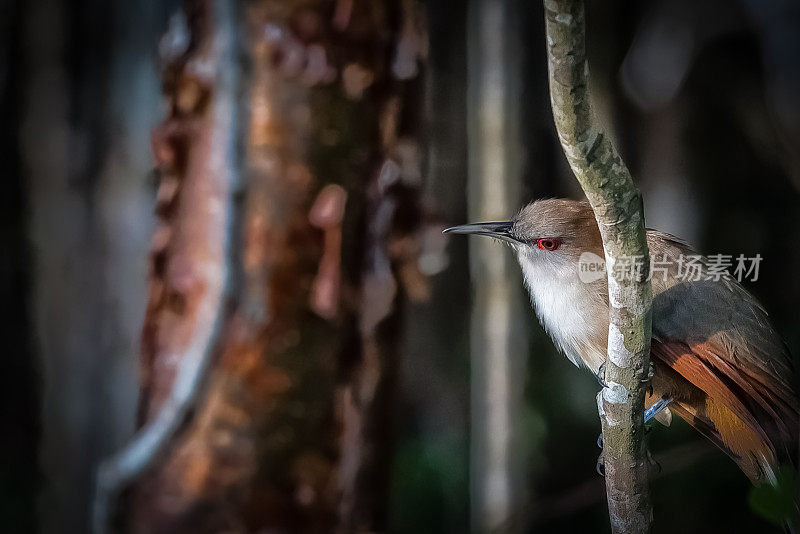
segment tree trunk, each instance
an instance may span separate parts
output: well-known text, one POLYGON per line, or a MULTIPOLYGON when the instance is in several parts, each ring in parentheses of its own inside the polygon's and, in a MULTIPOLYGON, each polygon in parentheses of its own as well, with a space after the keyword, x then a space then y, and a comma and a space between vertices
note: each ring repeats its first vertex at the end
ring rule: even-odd
POLYGON ((107 512, 127 532, 208 532, 273 529, 295 532, 370 532, 386 530, 394 385, 400 353, 401 314, 405 300, 426 298, 428 286, 417 265, 425 216, 420 203, 419 93, 418 64, 427 44, 415 0, 361 3, 258 0, 236 15, 228 0, 187 1, 183 24, 179 16, 161 47, 170 116, 154 133, 153 146, 161 175, 157 211, 161 219, 151 254, 150 298, 143 337, 142 428, 138 438, 106 466, 107 512), (230 143, 239 144, 244 157, 242 178, 237 194, 241 212, 228 262, 234 283, 230 302, 222 307, 219 337, 198 323, 198 307, 221 287, 207 276, 224 267, 223 216, 236 208, 226 200, 236 153, 230 143), (178 414, 136 470, 114 478, 114 474, 169 410, 178 414), (179 397, 189 350, 205 335, 214 359, 194 367, 193 395, 179 397), (231 113, 239 93, 219 75, 227 73, 245 89, 242 128, 214 112, 223 106, 231 113), (238 66, 230 35, 243 41, 247 70, 238 66), (120 495, 127 506, 123 514, 112 513, 120 495))
POLYGON ((609 137, 592 112, 588 87, 588 71, 583 0, 544 0, 551 98, 554 118, 564 152, 595 213, 603 239, 608 275, 610 314, 609 343, 605 369, 605 386, 598 396, 598 407, 602 421, 607 495, 612 531, 618 533, 649 532, 652 518, 648 484, 648 469, 643 429, 644 398, 648 381, 652 294, 648 278, 649 260, 641 196, 609 137), (623 279, 614 276, 614 261, 637 261, 641 268, 636 276, 623 279))

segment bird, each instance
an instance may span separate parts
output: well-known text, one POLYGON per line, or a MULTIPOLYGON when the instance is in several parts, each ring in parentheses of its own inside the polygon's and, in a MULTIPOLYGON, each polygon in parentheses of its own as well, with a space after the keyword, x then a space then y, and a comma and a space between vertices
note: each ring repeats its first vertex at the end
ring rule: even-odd
MULTIPOLYGON (((652 294, 651 383, 645 399, 645 421, 652 418, 669 427, 673 413, 688 423, 733 459, 753 484, 776 483, 776 471, 781 463, 792 460, 797 441, 800 409, 791 354, 771 323, 764 307, 732 275, 719 273, 706 256, 699 255, 685 242, 670 234, 650 229, 645 234, 654 266, 657 261, 660 272, 650 271, 652 294), (687 261, 693 262, 692 276, 686 276, 687 261)), ((609 332, 608 282, 606 276, 588 276, 580 270, 588 258, 604 258, 601 235, 592 209, 587 200, 541 199, 528 204, 509 221, 476 223, 448 228, 445 233, 489 236, 508 244, 515 252, 536 315, 558 349, 578 367, 585 367, 602 379, 609 332)))

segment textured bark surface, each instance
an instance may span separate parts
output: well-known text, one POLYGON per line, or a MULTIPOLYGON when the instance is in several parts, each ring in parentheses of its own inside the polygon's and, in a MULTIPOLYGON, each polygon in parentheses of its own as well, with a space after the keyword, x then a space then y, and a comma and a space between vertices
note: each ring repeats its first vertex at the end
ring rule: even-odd
POLYGON ((208 259, 208 247, 217 242, 209 220, 197 217, 214 198, 213 175, 191 162, 211 158, 215 147, 203 145, 203 118, 223 96, 212 77, 196 78, 222 65, 202 60, 218 33, 234 29, 243 44, 244 70, 230 56, 224 66, 242 77, 241 112, 245 126, 227 133, 239 137, 245 159, 240 193, 242 215, 231 261, 236 283, 205 389, 186 424, 140 480, 123 496, 127 505, 118 525, 126 532, 218 532, 222 531, 373 532, 387 529, 393 394, 400 344, 402 302, 427 298, 426 278, 418 269, 424 218, 420 197, 419 94, 418 68, 427 46, 419 7, 415 1, 355 2, 250 1, 231 19, 233 2, 204 0, 185 3, 185 24, 179 16, 161 46, 172 116, 155 131, 153 144, 161 175, 157 209, 162 221, 154 240, 150 301, 144 332, 141 418, 147 427, 158 421, 180 381, 183 349, 197 332, 197 306, 208 288, 190 275, 208 259))
POLYGON ((586 58, 586 36, 583 0, 544 0, 552 110, 560 141, 571 166, 594 210, 603 239, 608 274, 610 313, 609 343, 605 369, 605 386, 597 398, 603 430, 606 487, 612 532, 649 532, 652 518, 648 484, 648 469, 643 429, 644 398, 648 383, 652 293, 647 276, 649 261, 641 196, 608 134, 599 123, 592 110, 588 85, 588 64, 586 58), (621 280, 614 277, 614 261, 624 259, 642 262, 640 275, 621 280))
POLYGON ((185 21, 174 25, 170 48, 161 50, 166 62, 164 81, 169 98, 169 116, 153 133, 154 154, 161 177, 157 209, 162 220, 155 233, 151 254, 149 302, 144 324, 141 417, 146 422, 127 446, 101 465, 98 471, 93 523, 96 533, 109 530, 120 494, 162 458, 189 417, 206 379, 226 322, 226 309, 234 266, 231 238, 235 215, 233 192, 238 180, 238 159, 236 153, 238 74, 236 55, 236 14, 231 1, 211 0, 187 8, 185 21))

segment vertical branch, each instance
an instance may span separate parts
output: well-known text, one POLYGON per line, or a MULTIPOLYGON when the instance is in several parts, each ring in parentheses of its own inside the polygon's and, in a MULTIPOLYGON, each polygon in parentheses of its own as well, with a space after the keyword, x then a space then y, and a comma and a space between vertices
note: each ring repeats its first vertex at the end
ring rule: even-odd
POLYGON ((159 393, 144 400, 158 399, 158 403, 144 411, 152 414, 128 446, 103 463, 98 471, 93 520, 94 532, 108 532, 116 503, 122 491, 142 476, 174 441, 197 399, 223 329, 228 288, 232 269, 230 236, 233 216, 233 188, 236 181, 236 130, 237 64, 235 50, 235 16, 233 3, 228 0, 208 0, 196 3, 197 12, 189 13, 194 48, 174 66, 171 116, 161 127, 164 137, 154 141, 156 156, 165 175, 159 193, 164 220, 154 240, 150 301, 145 329, 146 350, 152 350, 146 371, 161 383, 149 382, 159 393), (152 369, 159 366, 170 367, 157 373, 152 369))
POLYGON ((612 532, 649 532, 652 515, 648 485, 648 471, 643 431, 644 398, 648 379, 652 292, 646 277, 649 264, 641 196, 634 184, 628 170, 592 110, 589 91, 583 0, 544 0, 551 100, 554 118, 561 143, 570 165, 592 206, 602 235, 607 264, 610 312, 609 343, 605 369, 606 385, 597 398, 603 430, 607 496, 612 532), (635 280, 619 280, 613 276, 615 260, 641 261, 644 267, 635 280))
MULTIPOLYGON (((521 469, 512 429, 522 403, 519 362, 524 362, 524 333, 519 319, 524 315, 520 290, 521 282, 519 270, 511 254, 497 254, 494 243, 488 240, 471 243, 470 259, 475 298, 471 327, 472 406, 471 461, 472 524, 475 531, 487 532, 506 524, 522 508, 524 483, 521 469)), ((480 0, 471 3, 469 18, 468 84, 469 192, 470 219, 479 220, 501 220, 516 209, 521 195, 519 169, 519 135, 513 117, 517 108, 514 89, 519 67, 509 3, 501 0, 480 0)))

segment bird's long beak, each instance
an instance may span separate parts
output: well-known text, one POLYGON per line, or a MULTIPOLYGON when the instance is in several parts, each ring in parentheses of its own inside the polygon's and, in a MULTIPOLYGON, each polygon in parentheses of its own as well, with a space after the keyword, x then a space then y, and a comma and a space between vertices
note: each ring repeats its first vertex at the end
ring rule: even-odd
POLYGON ((470 224, 452 227, 444 230, 443 233, 466 234, 482 235, 492 237, 517 244, 518 240, 511 234, 513 223, 509 221, 502 222, 491 222, 470 224))

